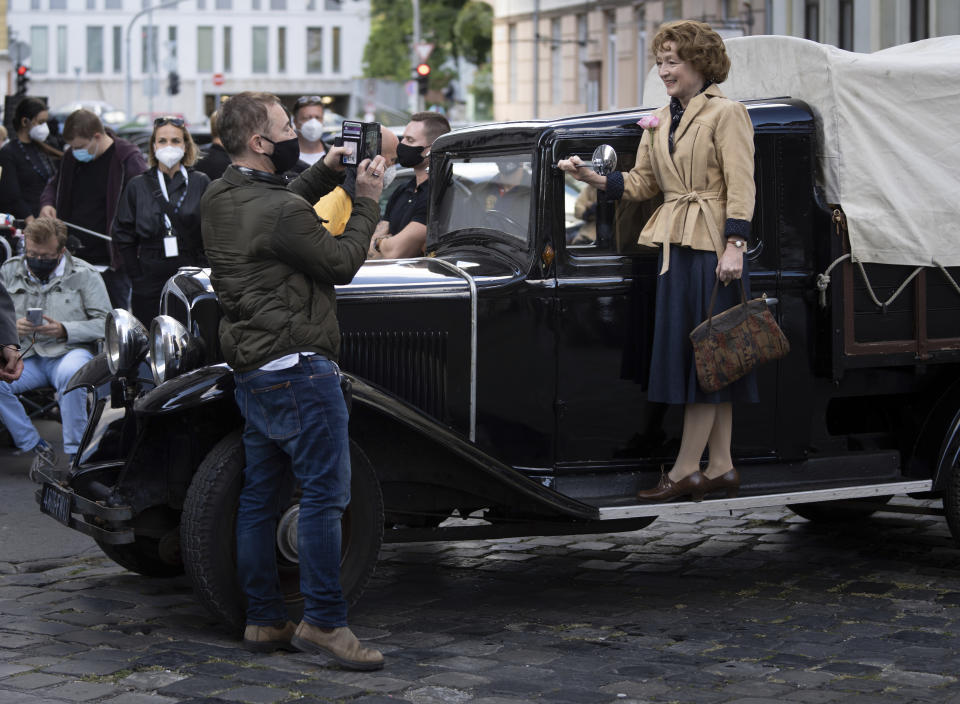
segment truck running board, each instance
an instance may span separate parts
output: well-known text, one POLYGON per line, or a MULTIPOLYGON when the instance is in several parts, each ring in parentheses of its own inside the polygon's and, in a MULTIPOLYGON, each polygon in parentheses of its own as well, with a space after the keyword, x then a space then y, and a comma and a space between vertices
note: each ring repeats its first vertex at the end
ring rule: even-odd
POLYGON ((673 515, 704 513, 721 513, 729 511, 805 503, 809 503, 927 492, 933 488, 932 479, 833 488, 731 498, 707 499, 700 502, 687 501, 667 503, 644 503, 616 506, 602 506, 598 509, 600 521, 655 516, 663 518, 673 515))

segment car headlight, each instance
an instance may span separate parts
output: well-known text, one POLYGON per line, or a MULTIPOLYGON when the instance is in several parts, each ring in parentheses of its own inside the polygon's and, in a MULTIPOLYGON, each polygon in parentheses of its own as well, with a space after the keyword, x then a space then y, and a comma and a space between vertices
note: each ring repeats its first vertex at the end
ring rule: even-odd
POLYGON ((148 333, 143 324, 127 311, 117 308, 108 313, 105 324, 105 345, 108 369, 112 375, 123 374, 130 372, 139 364, 148 348, 148 333))
POLYGON ((197 367, 202 357, 200 344, 178 320, 166 315, 159 315, 152 320, 150 332, 150 365, 154 380, 158 386, 164 382, 197 367))

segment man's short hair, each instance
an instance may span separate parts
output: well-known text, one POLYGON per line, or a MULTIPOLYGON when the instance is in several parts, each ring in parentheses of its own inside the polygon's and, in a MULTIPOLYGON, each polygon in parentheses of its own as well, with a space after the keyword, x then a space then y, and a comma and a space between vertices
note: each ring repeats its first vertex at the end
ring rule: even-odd
POLYGON ((58 250, 62 250, 66 245, 68 236, 66 223, 56 218, 46 217, 37 217, 24 230, 24 238, 42 246, 52 239, 56 239, 58 246, 58 250))
POLYGON ((439 113, 430 111, 426 111, 413 114, 410 119, 411 122, 420 122, 424 123, 424 132, 431 145, 440 135, 452 131, 447 118, 439 113))
POLYGON ((219 118, 219 111, 214 111, 209 117, 209 131, 210 129, 211 140, 219 139, 219 130, 218 126, 219 118))
POLYGON ((226 152, 233 158, 240 156, 246 151, 248 142, 251 136, 270 131, 268 107, 272 104, 283 105, 273 93, 246 91, 230 97, 219 110, 219 127, 220 138, 226 152))
POLYGON ((300 97, 295 101, 292 112, 293 117, 296 118, 300 109, 309 106, 319 106, 325 113, 325 106, 322 97, 317 95, 306 95, 300 97))
POLYGON ((75 111, 68 116, 65 121, 62 132, 63 139, 68 143, 78 137, 86 139, 90 139, 96 134, 105 132, 104 127, 99 117, 91 111, 82 108, 75 111))

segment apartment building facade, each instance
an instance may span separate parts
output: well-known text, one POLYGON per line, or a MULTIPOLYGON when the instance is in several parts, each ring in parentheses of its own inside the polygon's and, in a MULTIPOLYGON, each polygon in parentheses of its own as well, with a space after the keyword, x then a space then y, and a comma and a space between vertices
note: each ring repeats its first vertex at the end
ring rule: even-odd
POLYGON ((247 90, 266 90, 282 96, 317 95, 328 97, 337 112, 357 111, 357 78, 362 74, 362 53, 370 30, 370 0, 7 0, 6 20, 12 39, 29 47, 30 94, 48 96, 51 107, 78 100, 104 100, 124 110, 129 97, 132 112, 168 112, 184 114, 191 120, 201 120, 212 108, 215 96, 247 90), (170 72, 177 75, 180 90, 175 96, 168 93, 170 72))

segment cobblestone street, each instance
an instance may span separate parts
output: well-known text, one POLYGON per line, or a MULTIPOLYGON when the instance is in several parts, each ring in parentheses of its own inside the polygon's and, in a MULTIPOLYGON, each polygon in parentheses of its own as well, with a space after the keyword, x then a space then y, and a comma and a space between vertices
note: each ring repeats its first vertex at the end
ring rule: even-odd
POLYGON ((658 522, 635 533, 384 546, 375 577, 350 617, 357 634, 387 654, 384 671, 360 675, 317 663, 313 657, 299 654, 253 655, 247 653, 196 604, 185 579, 149 579, 129 573, 95 552, 61 563, 0 564, 0 704, 45 704, 49 702, 110 702, 114 704, 349 702, 371 704, 390 701, 504 704, 511 702, 832 702, 960 702, 956 668, 960 647, 960 558, 942 518, 883 514, 853 526, 814 525, 782 509, 658 522))

